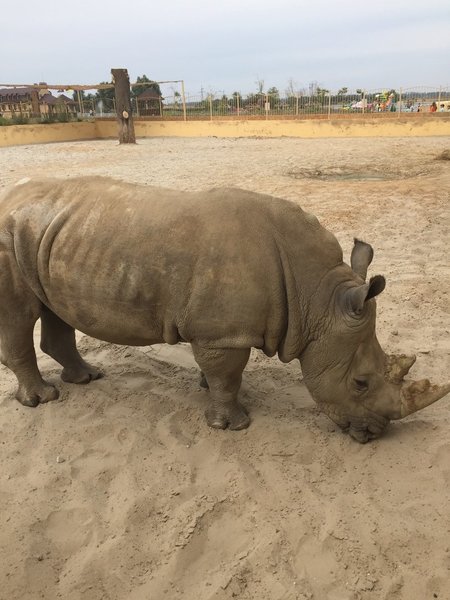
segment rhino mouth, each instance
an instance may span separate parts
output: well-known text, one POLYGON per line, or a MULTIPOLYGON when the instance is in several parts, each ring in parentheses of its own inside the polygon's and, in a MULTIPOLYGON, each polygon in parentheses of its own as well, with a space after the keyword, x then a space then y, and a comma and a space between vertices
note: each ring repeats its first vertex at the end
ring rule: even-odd
POLYGON ((352 438, 361 443, 366 443, 381 436, 390 422, 390 420, 375 413, 367 409, 363 409, 363 413, 358 415, 342 412, 335 405, 324 403, 317 404, 321 411, 325 413, 331 420, 339 426, 342 431, 349 434, 352 438))
POLYGON ((384 431, 389 423, 388 419, 385 419, 386 423, 382 427, 377 424, 372 423, 366 426, 362 426, 358 424, 351 422, 348 427, 341 429, 350 435, 354 439, 360 443, 366 443, 381 436, 384 431))

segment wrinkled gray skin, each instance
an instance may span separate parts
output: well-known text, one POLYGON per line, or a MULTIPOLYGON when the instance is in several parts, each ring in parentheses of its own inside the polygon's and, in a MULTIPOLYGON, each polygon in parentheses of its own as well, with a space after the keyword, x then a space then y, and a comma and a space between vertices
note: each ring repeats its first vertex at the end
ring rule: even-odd
POLYGON ((0 202, 0 334, 2 362, 14 372, 20 384, 16 396, 23 405, 32 406, 55 399, 59 392, 40 377, 33 345, 33 326, 39 317, 42 323, 41 349, 63 365, 62 380, 75 383, 87 383, 101 374, 82 359, 76 350, 74 328, 101 340, 130 345, 189 342, 203 375, 202 384, 210 389, 211 402, 205 416, 210 427, 238 429, 248 427, 250 417, 236 398, 251 347, 261 348, 269 357, 277 353, 282 362, 300 359, 306 385, 321 409, 361 443, 380 434, 390 420, 403 417, 447 394, 450 386, 434 387, 426 380, 407 386, 402 380, 415 358, 386 356, 378 344, 375 332, 375 296, 384 289, 384 278, 378 275, 366 283, 366 272, 373 255, 370 245, 355 240, 350 267, 343 262, 341 249, 335 237, 294 203, 237 189, 217 189, 201 193, 187 193, 132 185, 104 178, 88 177, 66 180, 51 179, 27 182, 12 188, 0 202))

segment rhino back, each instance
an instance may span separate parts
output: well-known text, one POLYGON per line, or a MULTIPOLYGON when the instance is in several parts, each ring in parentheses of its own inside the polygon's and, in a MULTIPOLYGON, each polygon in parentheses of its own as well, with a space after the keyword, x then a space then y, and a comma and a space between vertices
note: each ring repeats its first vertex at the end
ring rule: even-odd
POLYGON ((28 183, 12 191, 0 208, 0 219, 13 239, 16 259, 25 279, 43 302, 74 327, 100 338, 121 343, 144 344, 162 341, 175 343, 181 339, 215 346, 240 347, 249 345, 264 348, 270 355, 276 352, 288 329, 289 313, 296 310, 299 292, 306 297, 316 284, 314 280, 338 261, 340 248, 333 237, 292 203, 240 190, 214 190, 202 193, 189 193, 137 186, 103 178, 81 178, 65 181, 51 180, 28 183))

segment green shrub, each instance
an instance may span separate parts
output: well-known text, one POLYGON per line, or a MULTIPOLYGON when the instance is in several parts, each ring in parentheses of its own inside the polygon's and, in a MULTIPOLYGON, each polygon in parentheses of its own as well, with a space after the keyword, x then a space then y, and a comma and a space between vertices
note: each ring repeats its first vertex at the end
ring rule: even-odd
POLYGON ((54 115, 48 114, 46 114, 41 116, 41 123, 46 124, 50 124, 55 122, 55 118, 54 115))
POLYGON ((14 116, 11 120, 11 124, 16 125, 21 125, 28 124, 29 120, 28 117, 23 117, 25 116, 17 115, 19 116, 14 116))
POLYGON ((65 112, 61 112, 56 115, 56 120, 61 123, 66 123, 70 121, 70 116, 69 114, 65 112))

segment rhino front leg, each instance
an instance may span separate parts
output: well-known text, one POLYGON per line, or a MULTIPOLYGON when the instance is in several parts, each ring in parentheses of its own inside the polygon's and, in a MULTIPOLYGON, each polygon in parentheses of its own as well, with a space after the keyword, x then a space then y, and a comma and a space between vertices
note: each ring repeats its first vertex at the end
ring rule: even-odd
POLYGON ((63 321, 54 313, 45 306, 41 313, 41 350, 46 353, 64 367, 61 376, 63 381, 71 383, 84 384, 101 377, 102 373, 97 369, 84 361, 78 352, 76 346, 75 329, 63 321))
POLYGON ((246 410, 237 400, 238 393, 242 379, 242 373, 249 359, 250 349, 211 349, 192 344, 194 356, 202 372, 211 393, 211 405, 205 412, 207 422, 210 427, 224 429, 228 427, 234 430, 239 430, 248 427, 250 420, 246 410))
POLYGON ((201 370, 200 373, 200 378, 199 383, 200 387, 204 388, 205 389, 209 389, 209 385, 206 378, 204 373, 201 370))

